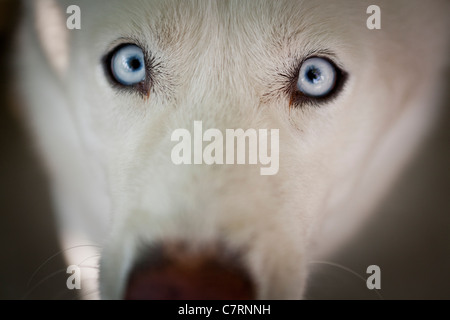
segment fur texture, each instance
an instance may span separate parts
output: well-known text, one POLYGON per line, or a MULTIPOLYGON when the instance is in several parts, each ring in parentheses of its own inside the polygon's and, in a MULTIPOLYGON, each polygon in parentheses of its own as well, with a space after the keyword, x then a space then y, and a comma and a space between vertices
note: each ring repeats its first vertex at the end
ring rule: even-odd
MULTIPOLYGON (((376 1, 381 8, 381 30, 368 30, 366 25, 368 1, 155 1, 133 0, 60 1, 41 0, 28 2, 20 36, 18 65, 20 90, 25 105, 24 114, 49 173, 58 214, 63 248, 93 242, 101 247, 99 287, 103 298, 123 298, 129 271, 146 249, 156 243, 183 242, 193 251, 222 247, 240 254, 244 265, 255 285, 258 299, 300 299, 307 283, 307 260, 331 250, 348 238, 365 219, 395 178, 435 117, 442 70, 447 54, 449 2, 435 0, 432 5, 423 1, 376 1), (202 120, 204 128, 280 128, 280 169, 276 176, 261 176, 257 165, 174 165, 171 160, 171 133, 178 128, 192 128, 194 120, 202 120), (290 106, 284 75, 309 54, 318 51, 332 52, 337 62, 349 75, 343 90, 335 99, 319 105, 290 106), (153 56, 155 66, 149 98, 114 88, 108 81, 101 60, 122 39, 137 41, 153 56), (72 4, 80 5, 82 30, 67 31, 65 8, 72 4)), ((87 250, 80 256, 68 256, 69 264, 76 264, 93 254, 87 250)))

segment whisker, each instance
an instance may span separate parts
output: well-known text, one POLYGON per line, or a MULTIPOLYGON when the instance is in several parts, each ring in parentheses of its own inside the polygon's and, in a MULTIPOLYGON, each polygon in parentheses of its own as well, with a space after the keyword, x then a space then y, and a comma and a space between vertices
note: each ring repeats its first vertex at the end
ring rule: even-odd
POLYGON ((65 267, 64 269, 60 269, 43 278, 43 279, 37 282, 32 288, 28 290, 24 296, 23 295, 22 300, 26 300, 31 293, 40 286, 48 280, 55 276, 64 272, 66 272, 67 269, 65 267))
POLYGON ((67 251, 74 249, 85 247, 94 247, 101 248, 101 246, 95 245, 77 245, 79 246, 75 246, 61 250, 58 252, 54 254, 43 262, 33 273, 27 283, 27 288, 30 287, 31 283, 36 275, 46 264, 59 255, 67 251))
POLYGON ((92 266, 86 265, 88 266, 82 266, 78 265, 78 267, 83 268, 94 269, 99 270, 99 267, 97 266, 92 266))
POLYGON ((86 265, 85 266, 77 265, 78 267, 83 268, 94 269, 99 270, 99 266, 97 264, 96 266, 86 265))
POLYGON ((97 255, 93 255, 88 257, 84 259, 79 263, 78 262, 78 266, 80 266, 85 262, 90 259, 97 257, 99 257, 102 255, 100 254, 95 254, 97 255))
MULTIPOLYGON (((67 272, 67 268, 63 268, 56 271, 45 277, 36 283, 32 288, 28 290, 24 296, 23 295, 22 300, 26 300, 29 295, 36 289, 42 285, 44 283, 53 277, 58 275, 59 274, 67 272)), ((96 266, 82 266, 78 265, 78 267, 83 268, 93 269, 98 270, 98 267, 96 266)))
MULTIPOLYGON (((366 279, 358 273, 351 269, 340 264, 332 262, 324 261, 311 261, 308 263, 313 264, 320 264, 332 266, 348 272, 360 279, 366 284, 366 279)), ((380 300, 384 300, 383 296, 380 294, 378 290, 372 290, 370 291, 375 291, 376 294, 380 300)))

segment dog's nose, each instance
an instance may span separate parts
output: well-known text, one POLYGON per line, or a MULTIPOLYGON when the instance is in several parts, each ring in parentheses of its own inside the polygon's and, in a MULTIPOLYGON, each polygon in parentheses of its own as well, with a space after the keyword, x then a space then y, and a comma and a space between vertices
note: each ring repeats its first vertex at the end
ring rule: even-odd
POLYGON ((235 259, 225 259, 209 252, 196 253, 186 252, 182 249, 166 250, 160 248, 157 252, 151 252, 150 260, 144 263, 140 263, 130 274, 125 294, 125 299, 130 300, 222 300, 229 299, 233 300, 254 299, 254 290, 250 279, 243 269, 238 267, 235 259))

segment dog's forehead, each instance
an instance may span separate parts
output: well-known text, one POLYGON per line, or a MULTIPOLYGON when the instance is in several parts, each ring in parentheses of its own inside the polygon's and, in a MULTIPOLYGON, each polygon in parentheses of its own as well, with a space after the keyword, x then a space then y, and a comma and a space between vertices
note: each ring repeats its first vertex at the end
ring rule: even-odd
POLYGON ((359 11, 364 14, 365 6, 360 2, 355 2, 354 6, 345 6, 341 9, 336 1, 320 0, 324 3, 320 5, 315 1, 299 1, 295 0, 273 1, 269 0, 249 1, 179 1, 175 0, 163 1, 151 0, 147 1, 133 0, 127 1, 127 7, 122 6, 120 0, 98 1, 90 2, 86 20, 93 26, 90 30, 100 30, 103 38, 105 33, 111 33, 111 37, 134 35, 157 43, 158 47, 163 49, 177 47, 188 41, 198 44, 203 41, 210 42, 214 40, 224 43, 228 41, 235 41, 244 46, 249 42, 274 43, 279 44, 284 41, 308 38, 313 34, 317 40, 324 36, 324 26, 333 24, 334 28, 328 28, 326 37, 328 42, 334 33, 334 29, 349 26, 349 24, 337 24, 348 16, 359 17, 361 21, 365 18, 365 14, 355 15, 359 11), (111 31, 115 32, 114 36, 111 31))

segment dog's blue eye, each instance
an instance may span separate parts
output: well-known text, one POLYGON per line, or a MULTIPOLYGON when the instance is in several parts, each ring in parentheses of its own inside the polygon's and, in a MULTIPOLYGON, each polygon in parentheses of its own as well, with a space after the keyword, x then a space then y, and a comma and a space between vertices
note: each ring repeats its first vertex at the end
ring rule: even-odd
POLYGON ((146 76, 146 70, 144 54, 141 48, 135 45, 127 45, 117 50, 112 57, 111 62, 111 68, 112 74, 116 81, 123 85, 128 86, 134 85, 141 82, 145 80, 146 76))
POLYGON ((304 61, 300 69, 297 84, 297 89, 305 95, 310 97, 317 98, 324 97, 331 94, 336 85, 337 73, 336 67, 331 62, 326 59, 317 57, 313 57, 304 61))

